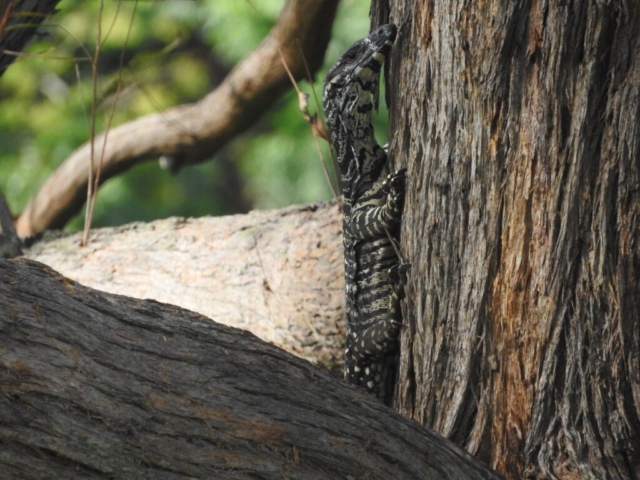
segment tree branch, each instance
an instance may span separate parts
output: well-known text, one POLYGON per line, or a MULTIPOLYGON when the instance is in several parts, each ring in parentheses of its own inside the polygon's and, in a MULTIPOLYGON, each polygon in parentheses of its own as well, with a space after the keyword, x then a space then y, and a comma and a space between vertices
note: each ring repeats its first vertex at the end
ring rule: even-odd
POLYGON ((192 310, 231 326, 251 331, 260 338, 310 361, 320 363, 330 369, 341 371, 344 352, 344 293, 341 215, 335 202, 268 211, 255 211, 245 215, 192 219, 177 218, 92 230, 89 245, 80 249, 81 233, 66 234, 47 232, 44 238, 25 251, 25 256, 48 265, 66 276, 87 286, 112 293, 167 302, 192 310))
MULTIPOLYGON (((196 104, 185 105, 143 117, 110 130, 102 166, 101 181, 105 181, 141 161, 162 155, 171 156, 177 166, 200 162, 209 158, 232 138, 245 130, 291 86, 280 59, 280 51, 297 79, 305 75, 303 56, 314 74, 321 65, 328 42, 338 0, 289 0, 285 5, 274 28, 257 49, 242 60, 215 90, 196 104)), ((24 237, 52 228, 61 228, 84 204, 90 164, 90 146, 88 142, 75 151, 49 178, 21 214, 16 225, 19 235, 24 237)), ((96 136, 96 145, 101 146, 105 140, 104 134, 96 136)))
POLYGON ((98 292, 73 282, 37 262, 0 260, 0 312, 0 356, 0 463, 4 475, 13 478, 155 478, 347 478, 498 479, 497 475, 448 441, 392 411, 362 391, 250 335, 170 305, 98 292))

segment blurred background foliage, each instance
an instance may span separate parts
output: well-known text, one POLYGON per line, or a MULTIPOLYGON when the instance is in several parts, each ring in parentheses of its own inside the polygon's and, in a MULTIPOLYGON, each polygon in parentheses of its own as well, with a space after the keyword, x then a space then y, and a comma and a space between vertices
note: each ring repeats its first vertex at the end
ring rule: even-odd
MULTIPOLYGON (((103 4, 99 67, 97 131, 102 131, 112 110, 115 86, 120 75, 124 85, 115 109, 112 126, 183 103, 194 102, 214 89, 234 64, 260 44, 273 25, 285 0, 218 0, 110 1, 103 4)), ((138 166, 105 183, 100 189, 92 226, 118 225, 137 220, 146 221, 175 215, 184 216, 220 215, 329 199, 331 195, 310 129, 299 111, 297 97, 293 89, 249 131, 232 142, 208 162, 182 169, 175 176, 160 168, 157 159, 138 166)), ((0 79, 0 185, 14 214, 19 213, 52 171, 89 138, 89 120, 92 86, 90 61, 86 61, 95 50, 100 1, 62 0, 58 7, 60 12, 48 20, 27 50, 29 56, 18 59, 0 79)), ((369 32, 368 1, 342 0, 324 65, 313 87, 305 82, 299 84, 306 93, 322 94, 322 80, 328 68, 349 45, 369 32)), ((385 142, 386 110, 382 104, 375 131, 381 142, 385 142)), ((67 226, 67 230, 82 228, 82 213, 67 226)), ((329 149, 323 141, 324 156, 328 159, 329 149)), ((312 112, 317 108, 311 99, 312 112)))

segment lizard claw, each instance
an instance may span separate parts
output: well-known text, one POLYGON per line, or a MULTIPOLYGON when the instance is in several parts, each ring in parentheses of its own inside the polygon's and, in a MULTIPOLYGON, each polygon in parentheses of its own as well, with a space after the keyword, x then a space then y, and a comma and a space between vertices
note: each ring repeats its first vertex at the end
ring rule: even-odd
POLYGON ((390 174, 389 174, 383 183, 383 188, 386 193, 388 193, 393 190, 397 192, 404 191, 405 185, 406 174, 407 168, 402 168, 390 174))

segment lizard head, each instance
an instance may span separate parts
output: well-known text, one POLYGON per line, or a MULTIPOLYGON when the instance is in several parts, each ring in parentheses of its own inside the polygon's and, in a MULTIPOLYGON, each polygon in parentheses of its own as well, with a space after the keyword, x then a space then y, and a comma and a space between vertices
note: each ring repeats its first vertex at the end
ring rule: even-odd
POLYGON ((376 28, 371 34, 355 43, 345 52, 329 71, 325 79, 324 92, 330 98, 337 96, 344 97, 344 91, 350 89, 357 83, 364 90, 373 91, 377 86, 380 71, 385 59, 395 40, 397 29, 392 23, 376 28))
POLYGON ((341 181, 344 193, 357 187, 358 183, 370 173, 378 170, 386 157, 376 142, 371 121, 371 112, 377 105, 377 96, 381 69, 396 37, 397 29, 392 23, 377 28, 366 37, 358 41, 345 52, 329 71, 324 82, 324 110, 333 146, 336 152, 341 173, 341 181))

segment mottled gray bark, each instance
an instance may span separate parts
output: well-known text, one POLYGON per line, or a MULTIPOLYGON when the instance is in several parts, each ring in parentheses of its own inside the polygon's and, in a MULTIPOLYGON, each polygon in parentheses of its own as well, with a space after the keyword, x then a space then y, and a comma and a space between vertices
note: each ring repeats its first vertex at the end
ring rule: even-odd
POLYGON ((496 1, 489 2, 380 0, 372 6, 374 22, 394 21, 401 27, 391 57, 389 82, 391 157, 396 166, 408 166, 408 195, 404 218, 402 250, 412 264, 397 403, 399 410, 450 438, 512 478, 640 479, 640 70, 640 3, 625 1, 596 2, 496 1))
POLYGON ((500 478, 450 442, 392 411, 363 391, 243 331, 220 325, 202 316, 174 306, 104 293, 79 285, 39 263, 24 259, 17 261, 0 259, 0 470, 2 478, 116 478, 325 479, 329 478, 410 479, 495 479, 500 478))

